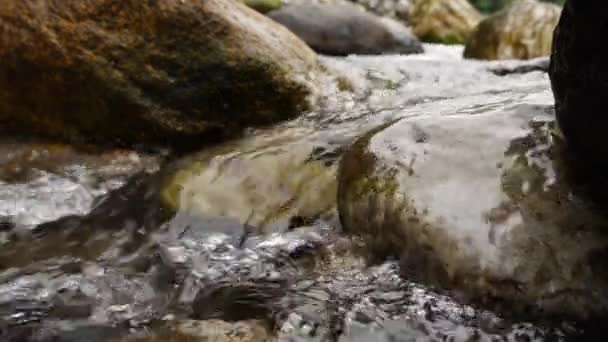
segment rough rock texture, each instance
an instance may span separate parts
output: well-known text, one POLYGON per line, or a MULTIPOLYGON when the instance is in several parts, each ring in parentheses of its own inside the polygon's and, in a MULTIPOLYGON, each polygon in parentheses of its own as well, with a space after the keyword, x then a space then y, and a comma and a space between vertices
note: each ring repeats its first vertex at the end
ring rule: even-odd
POLYGON ((281 0, 242 0, 242 2, 246 4, 248 6, 260 12, 265 13, 279 8, 283 5, 283 1, 281 0))
POLYGON ((431 115, 402 120, 371 132, 356 142, 343 157, 339 173, 338 205, 342 225, 346 231, 361 235, 374 253, 400 255, 404 276, 428 284, 460 291, 472 300, 492 304, 496 299, 507 302, 517 309, 539 308, 549 313, 580 318, 605 314, 608 310, 608 272, 603 262, 608 251, 607 218, 599 214, 578 189, 589 180, 582 176, 575 182, 563 145, 555 141, 549 113, 551 99, 549 91, 537 92, 518 103, 494 107, 492 103, 481 104, 472 111, 443 116, 431 115))
POLYGON ((417 37, 426 42, 432 42, 454 44, 461 44, 467 41, 468 37, 482 19, 482 15, 466 0, 416 0, 411 11, 409 23, 410 22, 417 37))
POLYGON ((303 43, 287 30, 238 2, 221 0, 166 0, 150 1, 128 0, 4 0, 0 10, 0 127, 27 134, 34 133, 74 140, 92 140, 106 143, 123 142, 147 142, 175 144, 206 138, 213 134, 228 134, 244 126, 266 124, 297 115, 310 104, 307 98, 314 90, 312 79, 317 66, 315 54, 303 43))
POLYGON ((366 54, 398 53, 402 54, 419 53, 423 51, 422 45, 414 35, 410 33, 408 29, 399 23, 388 18, 380 18, 351 4, 342 4, 338 5, 309 3, 287 5, 276 11, 272 11, 268 14, 271 18, 284 25, 306 42, 312 48, 318 52, 331 55, 366 54))
POLYGON ((274 341, 274 339, 270 334, 264 322, 252 320, 244 321, 230 322, 214 319, 209 320, 192 320, 178 321, 174 323, 171 331, 142 338, 131 338, 117 339, 116 342, 265 342, 274 341))
POLYGON ((580 155, 582 160, 594 165, 600 165, 603 171, 608 165, 606 131, 608 124, 608 118, 605 114, 605 103, 608 92, 608 68, 606 62, 608 58, 608 49, 597 40, 608 32, 607 1, 567 1, 555 32, 553 50, 551 57, 550 75, 555 99, 557 121, 570 146, 580 155))
POLYGON ((545 3, 534 0, 518 0, 505 9, 483 20, 469 38, 464 54, 465 58, 470 58, 490 60, 509 59, 528 59, 550 55, 554 29, 559 19, 561 7, 553 4, 545 3))

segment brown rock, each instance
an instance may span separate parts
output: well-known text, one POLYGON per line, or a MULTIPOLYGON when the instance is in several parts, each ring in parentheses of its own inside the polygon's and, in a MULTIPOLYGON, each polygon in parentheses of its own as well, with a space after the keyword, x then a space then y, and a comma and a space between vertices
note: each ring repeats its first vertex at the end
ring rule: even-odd
POLYGON ((464 57, 489 60, 510 59, 528 59, 550 55, 553 31, 559 19, 561 8, 557 5, 531 0, 518 0, 505 9, 487 18, 481 22, 471 36, 464 51, 464 57))
POLYGON ((481 14, 466 0, 416 0, 411 11, 409 20, 413 28, 415 34, 423 41, 432 42, 454 44, 461 44, 467 41, 470 34, 482 18, 481 14))
POLYGON ((218 0, 151 0, 4 0, 0 11, 0 127, 27 134, 32 133, 76 141, 84 140, 108 143, 124 142, 129 143, 149 142, 173 145, 196 142, 204 138, 232 133, 243 126, 267 124, 297 115, 311 103, 306 98, 314 92, 313 75, 317 67, 315 54, 303 43, 284 28, 236 1, 218 0))

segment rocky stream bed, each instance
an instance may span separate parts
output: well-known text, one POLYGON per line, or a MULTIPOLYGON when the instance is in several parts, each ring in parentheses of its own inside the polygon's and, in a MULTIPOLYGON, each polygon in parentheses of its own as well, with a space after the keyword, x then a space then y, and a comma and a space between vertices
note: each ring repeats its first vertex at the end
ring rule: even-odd
POLYGON ((463 47, 425 44, 423 55, 320 57, 324 72, 319 109, 271 128, 251 129, 241 137, 182 156, 166 151, 81 150, 42 141, 4 141, 0 143, 0 333, 1 341, 533 341, 589 341, 602 325, 594 313, 604 311, 605 267, 592 265, 608 240, 592 228, 606 224, 565 182, 554 156, 552 123, 553 97, 546 72, 547 60, 488 62, 461 59, 463 47), (584 226, 579 235, 555 234, 564 225, 574 222, 584 226), (398 228, 404 220, 424 221, 427 237, 415 229, 398 228), (403 191, 417 203, 404 205, 403 191), (553 276, 560 280, 553 285, 542 281, 553 276), (580 266, 581 260, 589 261, 591 269, 580 266), (395 253, 395 244, 408 247, 395 253), (538 315, 538 306, 551 314, 538 315))

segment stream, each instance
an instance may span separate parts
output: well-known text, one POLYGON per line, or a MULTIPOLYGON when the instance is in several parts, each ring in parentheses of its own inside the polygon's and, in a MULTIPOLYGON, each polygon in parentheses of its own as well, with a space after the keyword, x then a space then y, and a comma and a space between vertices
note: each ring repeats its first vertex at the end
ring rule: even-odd
POLYGON ((403 118, 460 114, 482 114, 510 106, 537 106, 552 111, 553 99, 547 74, 535 68, 544 61, 487 62, 462 60, 462 47, 426 44, 424 54, 407 56, 380 56, 320 57, 326 71, 319 108, 297 119, 267 128, 247 131, 242 137, 186 156, 176 156, 167 151, 117 151, 79 150, 46 142, 0 141, 0 341, 491 341, 576 341, 591 335, 598 324, 551 319, 539 320, 510 316, 507 309, 497 312, 466 303, 457 292, 430 288, 403 277, 397 260, 369 260, 362 240, 342 233, 336 209, 336 174, 339 157, 352 141, 371 129, 403 118))

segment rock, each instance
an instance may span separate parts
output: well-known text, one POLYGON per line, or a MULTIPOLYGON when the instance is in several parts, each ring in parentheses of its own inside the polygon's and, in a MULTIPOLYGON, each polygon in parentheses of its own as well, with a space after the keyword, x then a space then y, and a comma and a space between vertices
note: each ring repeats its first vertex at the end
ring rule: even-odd
POLYGON ((312 132, 299 128, 280 127, 213 149, 209 149, 188 157, 176 165, 175 169, 162 191, 164 201, 170 207, 200 217, 223 217, 236 219, 241 223, 260 230, 255 232, 273 231, 276 227, 287 227, 292 217, 314 218, 323 215, 330 215, 335 210, 337 185, 336 178, 337 165, 331 161, 330 151, 315 146, 312 132))
POLYGON ((149 1, 129 0, 109 3, 105 0, 71 0, 61 1, 7 0, 0 10, 0 111, 0 127, 7 131, 30 135, 37 134, 76 141, 91 141, 105 143, 155 143, 180 147, 232 133, 245 126, 268 124, 297 115, 311 105, 317 61, 315 54, 287 30, 238 2, 218 0, 194 1, 167 0, 149 1))
POLYGON ((407 54, 420 53, 424 50, 418 39, 413 36, 406 27, 387 18, 383 19, 362 10, 351 4, 345 4, 337 5, 308 3, 310 4, 289 4, 278 10, 270 12, 267 16, 284 25, 302 39, 317 52, 330 55, 367 54, 407 54))
POLYGON ((227 322, 219 320, 210 320, 206 321, 184 321, 179 324, 177 329, 182 335, 198 338, 202 341, 227 342, 262 342, 269 341, 271 337, 263 322, 257 321, 247 321, 227 322))
POLYGON ((265 13, 279 8, 283 5, 283 1, 281 0, 242 0, 242 2, 246 4, 248 6, 262 13, 265 13))
POLYGON ((349 0, 362 6, 369 11, 375 14, 380 16, 393 18, 402 21, 407 21, 408 19, 411 8, 411 0, 349 0))
POLYGON ((596 41, 597 37, 601 37, 606 30, 608 22, 604 14, 608 7, 608 3, 600 1, 589 1, 581 2, 567 1, 560 20, 555 31, 551 58, 550 75, 553 92, 555 97, 556 115, 559 126, 569 144, 585 163, 602 170, 608 165, 608 159, 605 154, 607 144, 605 130, 608 125, 608 117, 603 114, 604 102, 608 93, 608 69, 605 64, 608 59, 608 49, 596 41))
POLYGON ((403 276, 426 284, 457 291, 473 302, 492 306, 507 303, 506 309, 515 312, 531 309, 534 314, 546 313, 578 318, 600 316, 608 312, 608 274, 604 262, 608 247, 608 236, 605 231, 608 221, 578 189, 588 181, 584 176, 574 182, 569 156, 553 133, 554 126, 546 110, 551 101, 550 92, 537 92, 526 101, 473 113, 463 112, 446 116, 433 115, 401 120, 373 131, 358 140, 345 154, 340 166, 338 201, 340 218, 345 231, 361 235, 371 251, 378 256, 393 254, 400 255, 403 276))
POLYGON ((471 33, 482 19, 482 15, 466 0, 416 0, 411 11, 409 23, 410 21, 415 35, 425 42, 452 44, 462 44, 466 42, 471 33))
POLYGON ((525 60, 509 60, 502 62, 498 62, 494 65, 489 68, 489 71, 499 76, 503 76, 517 74, 523 74, 536 71, 545 73, 549 71, 550 60, 548 56, 525 60))
POLYGON ((517 0, 513 4, 501 11, 483 20, 471 35, 464 52, 465 58, 471 58, 489 60, 512 59, 528 59, 550 55, 552 42, 553 31, 559 19, 561 7, 553 4, 545 3, 534 0, 517 0))
POLYGON ((220 320, 206 320, 204 321, 190 320, 175 321, 172 331, 166 332, 156 333, 151 336, 142 338, 126 338, 119 340, 122 342, 261 342, 274 341, 267 328, 263 322, 253 320, 232 322, 228 322, 220 320))

